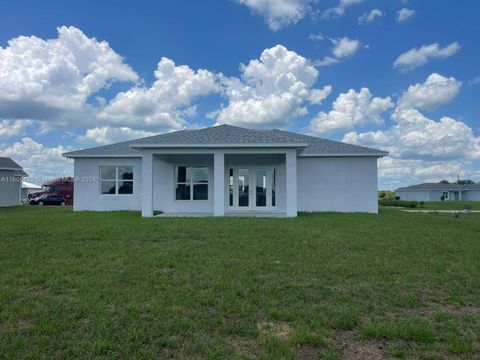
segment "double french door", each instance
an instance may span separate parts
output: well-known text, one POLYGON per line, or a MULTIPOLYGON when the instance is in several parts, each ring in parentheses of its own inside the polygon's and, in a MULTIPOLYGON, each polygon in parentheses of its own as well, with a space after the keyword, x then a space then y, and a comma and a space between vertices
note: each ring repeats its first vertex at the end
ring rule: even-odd
POLYGON ((247 167, 232 167, 228 169, 228 178, 227 183, 229 187, 229 208, 239 210, 259 210, 274 209, 276 204, 275 183, 275 168, 272 166, 263 166, 247 167))

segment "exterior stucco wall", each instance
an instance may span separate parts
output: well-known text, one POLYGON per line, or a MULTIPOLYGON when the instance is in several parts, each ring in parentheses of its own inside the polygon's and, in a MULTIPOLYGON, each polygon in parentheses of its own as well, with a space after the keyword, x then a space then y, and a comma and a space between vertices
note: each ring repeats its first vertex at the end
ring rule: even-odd
MULTIPOLYGON (((378 212, 377 195, 377 159, 372 157, 312 157, 306 158, 298 157, 297 162, 297 202, 299 211, 378 212)), ((205 213, 212 214, 214 209, 213 154, 165 154, 153 156, 153 209, 169 213, 205 213), (204 201, 175 201, 175 187, 174 170, 175 166, 207 166, 209 170, 209 199, 204 201)), ((95 211, 142 210, 142 158, 76 158, 74 168, 76 178, 74 207, 75 211, 91 210, 95 211), (100 195, 99 170, 101 165, 132 165, 134 169, 134 195, 100 195), (82 179, 94 179, 91 181, 82 181, 82 179)), ((282 212, 287 211, 286 190, 286 172, 285 154, 226 154, 225 159, 225 170, 224 195, 225 211, 228 211, 228 169, 233 166, 274 166, 276 170, 276 210, 282 212)))
POLYGON ((14 177, 14 171, 0 170, 0 207, 20 205, 21 177, 14 177))
POLYGON ((314 157, 310 158, 304 157, 299 157, 297 162, 298 206, 298 211, 325 211, 348 212, 365 212, 378 213, 377 174, 377 159, 373 157, 314 157))
POLYGON ((464 191, 462 194, 462 200, 467 201, 480 201, 480 190, 471 190, 469 191, 464 191))
POLYGON ((141 210, 141 158, 76 158, 74 164, 74 171, 75 181, 74 188, 75 194, 73 207, 75 211, 104 211, 127 210, 141 210), (133 194, 129 195, 100 195, 100 177, 99 170, 101 165, 112 165, 116 166, 129 165, 133 166, 134 176, 134 183, 133 194))
MULTIPOLYGON (((429 192, 427 191, 396 191, 395 196, 400 198, 400 200, 417 201, 429 201, 429 192)), ((435 192, 430 192, 433 194, 430 194, 432 201, 440 201, 441 194, 439 194, 437 198, 435 192)))
MULTIPOLYGON (((441 199, 443 192, 441 191, 430 191, 428 196, 427 200, 420 200, 423 201, 441 201, 441 199)), ((450 191, 450 195, 452 194, 450 191)))

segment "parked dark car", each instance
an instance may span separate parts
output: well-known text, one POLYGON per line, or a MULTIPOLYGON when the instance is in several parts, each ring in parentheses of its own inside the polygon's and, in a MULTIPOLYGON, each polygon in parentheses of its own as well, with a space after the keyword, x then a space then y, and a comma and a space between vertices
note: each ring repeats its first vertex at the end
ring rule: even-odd
POLYGON ((38 192, 32 194, 31 198, 35 199, 45 194, 54 195, 59 195, 63 196, 67 205, 73 205, 74 187, 74 177, 62 177, 60 178, 56 178, 50 179, 42 183, 42 190, 38 192))
POLYGON ((41 205, 39 206, 46 205, 63 205, 67 204, 65 199, 62 195, 54 194, 45 194, 33 199, 29 202, 32 205, 41 205))

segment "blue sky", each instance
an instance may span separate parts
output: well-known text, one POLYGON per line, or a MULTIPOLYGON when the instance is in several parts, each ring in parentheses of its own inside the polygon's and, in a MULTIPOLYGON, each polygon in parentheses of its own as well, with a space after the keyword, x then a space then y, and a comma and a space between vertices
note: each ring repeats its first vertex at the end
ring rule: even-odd
POLYGON ((480 2, 463 2, 461 7, 449 1, 353 0, 217 0, 213 1, 84 1, 75 3, 63 1, 21 1, 0 3, 0 155, 14 157, 34 177, 72 174, 72 165, 60 156, 66 150, 94 146, 167 131, 225 123, 258 128, 276 127, 388 150, 392 155, 379 163, 379 187, 386 188, 456 177, 479 179, 480 133, 478 100, 480 93, 480 61, 478 43, 480 2))

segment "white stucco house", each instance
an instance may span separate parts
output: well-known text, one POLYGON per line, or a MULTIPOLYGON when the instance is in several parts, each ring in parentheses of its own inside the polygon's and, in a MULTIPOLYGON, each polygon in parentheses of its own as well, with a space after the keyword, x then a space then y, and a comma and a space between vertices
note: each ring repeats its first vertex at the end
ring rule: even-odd
POLYGON ((250 215, 295 217, 298 211, 377 212, 377 158, 388 155, 384 151, 278 130, 256 130, 227 125, 220 125, 196 130, 183 130, 125 142, 65 153, 65 157, 74 159, 75 191, 74 211, 84 211, 141 210, 143 217, 152 217, 155 211, 162 211, 164 215, 250 215))
POLYGON ((0 207, 4 207, 17 205, 21 204, 22 186, 22 178, 28 176, 24 171, 22 167, 10 158, 4 157, 0 157, 0 207))
POLYGON ((423 183, 401 188, 395 190, 395 196, 401 200, 424 201, 441 201, 443 195, 444 201, 480 201, 480 184, 454 184, 432 183, 423 183))

